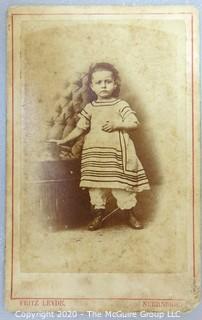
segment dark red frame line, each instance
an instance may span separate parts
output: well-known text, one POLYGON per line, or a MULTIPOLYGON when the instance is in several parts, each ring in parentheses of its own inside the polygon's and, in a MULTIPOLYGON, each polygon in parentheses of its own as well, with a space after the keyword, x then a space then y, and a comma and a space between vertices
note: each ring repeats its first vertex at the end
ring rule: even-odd
POLYGON ((194 121, 194 102, 195 104, 194 97, 194 71, 193 73, 194 67, 194 50, 193 31, 193 15, 191 15, 191 44, 192 70, 192 202, 193 214, 192 218, 193 218, 192 222, 193 228, 192 232, 193 236, 193 249, 192 247, 193 253, 193 276, 194 280, 196 278, 195 253, 195 152, 194 148, 195 144, 195 140, 194 121))
POLYGON ((14 76, 15 78, 14 69, 14 16, 25 15, 84 15, 131 15, 131 16, 140 14, 155 15, 157 14, 162 15, 162 14, 166 15, 173 14, 177 15, 182 14, 187 15, 191 15, 191 60, 192 64, 191 68, 192 78, 191 83, 192 81, 192 192, 193 224, 193 248, 193 275, 194 281, 196 276, 195 253, 195 170, 194 166, 195 164, 194 147, 195 143, 194 126, 194 102, 194 60, 193 56, 194 52, 193 33, 193 17, 192 13, 186 12, 181 12, 177 13, 173 12, 163 13, 159 12, 155 13, 145 13, 141 12, 137 13, 101 13, 81 13, 77 12, 77 13, 38 13, 19 13, 11 14, 11 39, 12 61, 11 65, 12 87, 12 96, 11 100, 12 108, 12 144, 12 168, 11 170, 12 176, 12 233, 11 264, 11 285, 10 298, 11 300, 26 299, 38 299, 36 300, 45 299, 52 299, 75 300, 125 300, 160 301, 184 301, 183 299, 179 299, 145 298, 123 298, 119 297, 115 298, 54 298, 47 298, 15 297, 13 296, 14 268, 14 204, 14 142, 14 106, 15 95, 14 88, 14 76))
POLYGON ((139 15, 160 15, 167 15, 171 14, 178 15, 180 14, 187 15, 191 14, 188 12, 165 12, 167 13, 161 12, 141 12, 131 13, 127 12, 123 13, 119 12, 114 13, 114 12, 109 13, 109 12, 102 13, 96 12, 96 13, 91 12, 85 13, 79 12, 75 13, 71 12, 67 13, 61 13, 57 12, 59 13, 16 13, 11 15, 29 15, 27 16, 34 15, 86 15, 95 15, 93 16, 100 15, 132 15, 130 16, 139 15))
POLYGON ((53 299, 62 300, 119 300, 136 301, 154 301, 152 302, 159 301, 171 301, 184 302, 184 299, 180 299, 168 298, 170 299, 162 298, 157 298, 159 299, 151 298, 123 298, 119 297, 109 298, 101 298, 103 297, 97 298, 78 298, 80 297, 71 298, 59 297, 61 298, 51 297, 46 298, 41 297, 37 298, 38 297, 32 298, 34 297, 15 297, 17 298, 12 298, 12 300, 20 300, 18 299, 25 300, 30 300, 34 299, 39 300, 55 300, 53 299))
POLYGON ((12 14, 11 21, 11 25, 12 43, 12 168, 11 172, 12 176, 12 244, 11 271, 11 300, 13 296, 13 278, 14 274, 13 273, 14 253, 14 31, 14 19, 13 21, 14 18, 12 14))

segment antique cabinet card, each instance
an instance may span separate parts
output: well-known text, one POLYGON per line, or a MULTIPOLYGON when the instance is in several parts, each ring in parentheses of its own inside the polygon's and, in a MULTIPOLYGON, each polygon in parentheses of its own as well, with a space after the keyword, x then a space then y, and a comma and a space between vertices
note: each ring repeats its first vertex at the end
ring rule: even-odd
POLYGON ((41 311, 112 311, 135 312, 143 310, 150 311, 191 311, 199 302, 199 93, 198 14, 195 8, 187 6, 134 7, 120 6, 81 7, 65 6, 19 7, 10 8, 8 15, 8 88, 7 133, 6 291, 6 305, 8 310, 41 311), (76 139, 68 140, 73 131, 77 134, 76 139), (141 229, 136 228, 138 222, 141 229))

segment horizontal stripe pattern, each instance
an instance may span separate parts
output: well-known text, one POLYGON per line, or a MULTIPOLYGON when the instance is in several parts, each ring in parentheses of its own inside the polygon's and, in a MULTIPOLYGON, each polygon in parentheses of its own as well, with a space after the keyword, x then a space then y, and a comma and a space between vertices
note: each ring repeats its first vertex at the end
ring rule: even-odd
POLYGON ((85 176, 87 177, 81 177, 80 185, 81 187, 104 188, 109 188, 114 189, 112 188, 128 189, 128 187, 131 187, 135 192, 139 192, 143 190, 149 190, 150 188, 148 182, 148 180, 142 181, 138 183, 139 182, 132 182, 125 180, 125 181, 121 179, 113 178, 100 179, 96 177, 85 176))
POLYGON ((138 170, 124 172, 123 159, 122 151, 115 148, 105 147, 90 147, 88 148, 84 148, 82 153, 81 168, 81 181, 80 185, 83 187, 92 187, 121 188, 126 189, 130 187, 138 191, 138 189, 149 189, 148 180, 142 167, 136 169, 138 170))
POLYGON ((103 171, 105 172, 93 171, 89 170, 85 170, 81 173, 89 177, 95 177, 104 179, 107 178, 116 178, 121 179, 125 181, 130 181, 130 182, 135 184, 139 182, 142 182, 143 180, 147 180, 147 178, 144 174, 140 176, 132 177, 126 177, 126 175, 122 173, 116 172, 109 172, 103 171))

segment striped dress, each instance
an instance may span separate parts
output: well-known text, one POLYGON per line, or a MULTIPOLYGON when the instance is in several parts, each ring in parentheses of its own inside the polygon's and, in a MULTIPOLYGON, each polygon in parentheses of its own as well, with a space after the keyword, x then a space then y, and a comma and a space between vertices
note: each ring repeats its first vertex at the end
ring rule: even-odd
POLYGON ((79 115, 80 118, 77 124, 78 127, 87 131, 84 142, 81 160, 81 174, 80 187, 93 188, 112 188, 124 189, 130 191, 139 192, 150 189, 147 177, 141 163, 137 157, 134 145, 128 134, 125 130, 119 130, 108 133, 102 130, 102 126, 106 121, 111 119, 121 121, 137 120, 135 113, 125 101, 118 99, 114 99, 109 102, 97 102, 95 101, 86 105, 79 115))

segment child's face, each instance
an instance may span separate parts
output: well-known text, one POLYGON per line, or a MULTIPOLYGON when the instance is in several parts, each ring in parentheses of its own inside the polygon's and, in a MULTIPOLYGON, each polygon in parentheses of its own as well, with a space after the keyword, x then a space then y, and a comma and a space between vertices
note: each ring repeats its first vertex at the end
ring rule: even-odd
POLYGON ((99 71, 95 71, 92 75, 92 79, 91 88, 97 96, 98 99, 108 99, 112 97, 113 95, 113 93, 117 86, 114 80, 114 78, 112 72, 107 70, 97 70, 99 71))

